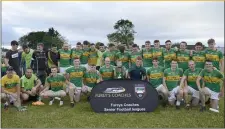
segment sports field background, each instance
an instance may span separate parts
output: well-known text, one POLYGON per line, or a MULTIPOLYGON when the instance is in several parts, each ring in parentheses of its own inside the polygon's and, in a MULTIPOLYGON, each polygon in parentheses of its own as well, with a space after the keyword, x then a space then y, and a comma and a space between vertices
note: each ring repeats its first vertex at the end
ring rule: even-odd
POLYGON ((1 124, 2 128, 158 128, 162 127, 169 128, 224 128, 224 99, 220 99, 220 113, 215 113, 208 110, 205 112, 199 112, 199 107, 187 110, 182 107, 180 110, 176 110, 175 107, 168 107, 164 108, 160 106, 154 112, 150 113, 122 113, 118 114, 104 113, 99 114, 92 111, 90 104, 87 102, 85 98, 73 108, 70 107, 68 99, 64 101, 64 107, 58 107, 59 102, 56 100, 52 106, 49 106, 47 100, 43 101, 47 104, 43 106, 34 106, 28 105, 28 112, 17 112, 15 108, 10 108, 6 112, 2 107, 1 124))

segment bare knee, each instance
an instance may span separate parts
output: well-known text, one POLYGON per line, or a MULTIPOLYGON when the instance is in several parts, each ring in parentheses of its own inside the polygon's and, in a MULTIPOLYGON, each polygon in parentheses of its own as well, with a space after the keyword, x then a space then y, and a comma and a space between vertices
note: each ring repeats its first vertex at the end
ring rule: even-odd
POLYGON ((21 95, 22 99, 23 100, 28 100, 29 96, 30 95, 24 93, 21 95))

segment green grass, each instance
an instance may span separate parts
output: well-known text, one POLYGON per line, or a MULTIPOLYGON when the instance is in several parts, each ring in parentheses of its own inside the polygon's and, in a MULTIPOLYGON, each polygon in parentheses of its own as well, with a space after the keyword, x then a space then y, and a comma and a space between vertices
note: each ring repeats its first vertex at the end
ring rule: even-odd
POLYGON ((220 113, 215 113, 208 111, 201 113, 198 107, 192 109, 188 111, 183 108, 179 111, 172 107, 168 107, 164 108, 160 106, 157 108, 155 112, 149 113, 131 113, 115 114, 103 113, 99 114, 92 111, 89 103, 82 99, 82 101, 75 106, 75 108, 70 107, 68 101, 65 102, 63 107, 58 107, 58 100, 51 106, 48 105, 47 101, 43 101, 47 104, 44 106, 32 106, 28 104, 28 112, 17 112, 15 108, 10 108, 6 111, 2 109, 2 117, 1 124, 3 128, 158 128, 163 127, 170 128, 174 128, 178 127, 183 128, 224 128, 224 99, 220 99, 220 113))

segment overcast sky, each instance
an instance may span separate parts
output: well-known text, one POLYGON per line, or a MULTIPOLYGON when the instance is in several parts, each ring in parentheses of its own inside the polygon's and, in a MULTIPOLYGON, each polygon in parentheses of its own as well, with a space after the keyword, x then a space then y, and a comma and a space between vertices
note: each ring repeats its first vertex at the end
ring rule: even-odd
POLYGON ((121 19, 128 19, 132 21, 135 26, 134 30, 138 33, 135 36, 135 43, 142 45, 147 40, 154 41, 152 40, 159 39, 163 45, 165 40, 169 39, 173 42, 187 41, 189 45, 199 41, 203 42, 205 45, 209 38, 215 38, 217 45, 223 47, 224 45, 224 2, 4 2, 2 4, 2 36, 4 45, 9 45, 10 40, 18 40, 18 38, 32 31, 40 31, 44 30, 47 31, 49 27, 53 27, 57 30, 72 44, 74 44, 78 41, 89 40, 87 41, 96 42, 98 41, 108 43, 106 35, 113 32, 113 26, 115 22, 121 19))

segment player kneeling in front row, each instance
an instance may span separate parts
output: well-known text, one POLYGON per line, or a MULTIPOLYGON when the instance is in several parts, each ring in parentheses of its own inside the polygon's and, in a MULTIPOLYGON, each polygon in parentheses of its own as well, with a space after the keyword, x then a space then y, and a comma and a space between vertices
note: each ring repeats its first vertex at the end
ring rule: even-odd
POLYGON ((38 94, 38 97, 41 90, 42 90, 43 86, 41 82, 37 77, 37 76, 33 74, 33 70, 31 68, 27 68, 26 71, 25 76, 24 74, 21 78, 21 98, 23 101, 27 101, 27 100, 32 98, 37 99, 36 97, 37 97, 38 94))
POLYGON ((57 67, 53 66, 52 68, 51 66, 51 74, 50 76, 46 78, 45 87, 45 88, 40 94, 41 98, 48 98, 48 97, 50 98, 49 105, 52 105, 54 101, 55 98, 58 98, 60 100, 60 104, 58 105, 62 106, 63 104, 63 99, 66 95, 66 92, 64 90, 65 82, 66 80, 64 76, 58 73, 57 72, 57 67))
POLYGON ((85 78, 83 78, 86 71, 86 68, 80 65, 80 59, 76 57, 75 57, 73 62, 74 64, 74 66, 69 67, 71 68, 66 69, 66 71, 65 75, 67 79, 66 83, 67 85, 67 90, 68 88, 67 92, 69 93, 71 103, 71 107, 74 107, 75 106, 74 101, 77 102, 79 102, 82 94, 81 93, 83 85, 84 87, 83 80, 85 78))
POLYGON ((5 101, 4 107, 6 110, 9 106, 9 104, 13 104, 19 111, 25 111, 26 109, 25 107, 21 107, 20 94, 20 79, 18 75, 16 75, 16 74, 11 66, 10 66, 7 68, 6 75, 1 78, 1 98, 4 102, 5 101))
POLYGON ((205 69, 202 70, 198 77, 196 82, 199 90, 203 97, 201 104, 202 104, 201 107, 200 111, 204 111, 206 110, 205 103, 205 96, 209 96, 211 100, 210 99, 211 104, 211 108, 208 110, 215 112, 219 112, 218 108, 219 104, 218 106, 219 101, 219 97, 224 96, 224 85, 220 86, 221 80, 225 79, 224 78, 223 74, 219 71, 218 70, 213 68, 213 66, 212 61, 207 60, 205 63, 205 69), (202 89, 200 82, 202 79, 203 81, 202 89))
POLYGON ((100 82, 100 77, 98 71, 97 72, 96 67, 95 65, 91 65, 90 67, 89 65, 89 69, 84 75, 84 85, 81 90, 82 92, 83 93, 87 95, 88 97, 88 101, 90 101, 90 93, 93 87, 95 87, 97 84, 98 83, 100 82))
POLYGON ((184 99, 186 103, 186 108, 189 109, 190 107, 191 106, 197 106, 199 103, 200 98, 202 98, 199 93, 198 86, 197 88, 196 80, 198 76, 202 70, 201 68, 196 68, 195 66, 195 62, 191 60, 191 61, 188 62, 189 66, 189 67, 190 68, 185 71, 180 83, 180 87, 181 89, 183 84, 184 85, 183 89, 184 95, 184 99), (191 99, 189 99, 188 94, 191 94, 192 95, 191 99), (191 105, 190 104, 191 102, 191 105))
POLYGON ((180 104, 183 97, 183 90, 179 88, 179 86, 178 81, 179 83, 181 76, 182 78, 183 70, 180 68, 178 68, 177 60, 173 59, 175 60, 172 60, 171 64, 171 68, 168 68, 164 70, 163 85, 168 89, 168 93, 169 95, 168 100, 170 105, 174 105, 176 100, 176 109, 179 109, 180 108, 180 104))
POLYGON ((162 104, 164 105, 162 106, 165 106, 167 102, 168 98, 167 88, 163 85, 163 76, 164 68, 158 65, 159 63, 158 58, 153 58, 152 62, 153 64, 153 66, 148 69, 147 72, 147 79, 154 88, 155 88, 162 98, 163 102, 162 104))

